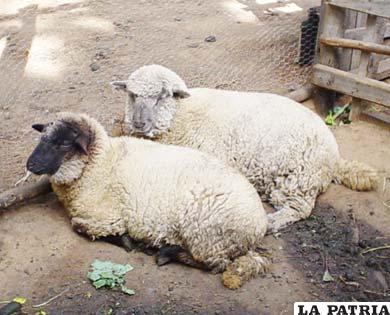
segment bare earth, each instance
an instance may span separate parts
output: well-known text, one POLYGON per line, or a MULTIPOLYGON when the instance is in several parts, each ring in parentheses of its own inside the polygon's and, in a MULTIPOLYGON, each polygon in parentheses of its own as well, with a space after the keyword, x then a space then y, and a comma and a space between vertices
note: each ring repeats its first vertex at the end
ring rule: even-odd
MULTIPOLYGON (((42 197, 28 204, 0 214, 0 301, 23 295, 28 299, 24 311, 30 315, 39 310, 31 308, 66 290, 60 297, 43 307, 48 314, 110 314, 110 309, 117 314, 291 314, 294 301, 333 300, 349 300, 390 301, 390 250, 378 250, 363 255, 364 250, 390 244, 390 182, 383 188, 383 179, 390 176, 390 132, 365 121, 333 128, 343 157, 363 161, 377 168, 381 177, 381 184, 377 192, 359 193, 334 184, 318 200, 312 219, 298 223, 277 237, 267 236, 264 243, 273 255, 274 267, 266 277, 253 280, 237 291, 229 291, 221 285, 220 276, 177 265, 156 267, 153 257, 138 252, 126 253, 123 249, 104 242, 90 242, 72 231, 64 210, 53 195, 42 197), (126 275, 127 286, 135 290, 137 295, 129 297, 117 291, 95 290, 86 279, 87 268, 95 258, 134 265, 134 270, 126 275), (335 280, 328 283, 322 281, 324 257, 335 280), (357 234, 359 242, 352 241, 357 234)), ((23 174, 25 161, 35 144, 37 136, 30 127, 32 123, 50 120, 58 110, 86 112, 102 121, 108 129, 113 118, 121 115, 124 101, 122 95, 112 92, 107 82, 121 78, 143 64, 159 63, 174 69, 192 86, 203 86, 245 90, 270 90, 264 78, 272 78, 272 72, 260 63, 269 51, 258 35, 271 34, 276 30, 271 25, 276 19, 283 24, 284 16, 265 16, 262 7, 256 7, 255 1, 243 1, 249 8, 241 8, 237 1, 169 0, 134 1, 32 0, 26 1, 0 0, 0 191, 10 188, 23 174), (215 35, 218 40, 213 43, 203 42, 208 35, 215 35)), ((274 92, 284 92, 293 87, 294 78, 288 80, 287 73, 274 92)), ((318 1, 295 1, 305 9, 317 5, 318 1)))

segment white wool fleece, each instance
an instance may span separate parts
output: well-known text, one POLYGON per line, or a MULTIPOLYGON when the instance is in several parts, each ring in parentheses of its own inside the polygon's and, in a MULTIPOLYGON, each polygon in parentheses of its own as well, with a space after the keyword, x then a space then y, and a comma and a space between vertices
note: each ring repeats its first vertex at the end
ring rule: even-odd
MULTIPOLYGON (((179 245, 186 249, 196 260, 217 271, 224 271, 237 257, 248 256, 245 261, 249 259, 247 274, 253 275, 263 272, 269 261, 253 251, 260 245, 267 228, 267 217, 255 189, 240 173, 216 159, 199 151, 180 147, 163 145, 147 140, 126 137, 110 138, 99 123, 85 115, 66 114, 60 119, 70 124, 87 126, 93 140, 89 146, 89 155, 80 159, 79 170, 75 170, 76 165, 72 159, 72 167, 60 167, 60 177, 55 174, 51 178, 53 189, 67 209, 75 228, 93 238, 126 233, 131 237, 159 247, 165 244, 179 245)), ((246 268, 236 263, 238 269, 246 268)))
POLYGON ((302 105, 286 97, 268 93, 252 93, 201 88, 188 89, 182 79, 169 69, 157 65, 143 66, 131 74, 125 84, 127 91, 133 91, 142 97, 127 100, 125 124, 131 124, 127 130, 134 132, 132 112, 143 105, 143 100, 153 98, 163 86, 175 86, 182 90, 186 98, 174 97, 167 97, 156 103, 148 118, 153 120, 154 128, 143 136, 152 136, 154 140, 166 144, 171 144, 191 147, 216 156, 244 174, 255 187, 263 200, 271 203, 278 211, 269 215, 269 231, 275 231, 291 223, 309 216, 314 206, 317 195, 325 191, 331 182, 341 183, 352 189, 361 190, 370 190, 374 188, 377 180, 376 171, 368 166, 358 162, 343 160, 340 156, 337 143, 332 133, 319 116, 302 105))

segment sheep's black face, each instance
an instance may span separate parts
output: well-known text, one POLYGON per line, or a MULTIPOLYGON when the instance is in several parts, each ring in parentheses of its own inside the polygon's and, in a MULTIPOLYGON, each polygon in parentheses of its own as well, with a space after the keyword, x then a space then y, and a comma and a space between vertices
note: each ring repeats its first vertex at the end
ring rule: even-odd
POLYGON ((28 159, 27 164, 27 169, 33 173, 38 175, 47 174, 52 175, 56 173, 63 162, 69 159, 78 153, 86 153, 86 144, 82 133, 81 132, 66 122, 59 121, 45 125, 41 124, 36 124, 31 127, 42 133, 42 135, 39 143, 28 159))

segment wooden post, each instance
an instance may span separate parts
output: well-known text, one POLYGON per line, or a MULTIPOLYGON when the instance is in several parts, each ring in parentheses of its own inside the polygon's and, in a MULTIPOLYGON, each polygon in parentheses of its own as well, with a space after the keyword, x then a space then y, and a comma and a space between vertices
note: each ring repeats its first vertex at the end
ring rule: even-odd
MULTIPOLYGON (((321 16, 318 34, 328 37, 343 37, 344 33, 344 16, 345 10, 338 7, 332 6, 325 1, 322 1, 321 12, 321 16)), ((327 114, 329 110, 333 109, 336 97, 336 92, 319 87, 315 87, 313 91, 313 97, 315 105, 317 111, 323 115, 327 114)), ((320 44, 317 39, 317 46, 316 63, 338 68, 340 66, 341 60, 337 49, 320 44)))
MULTIPOLYGON (((369 77, 380 80, 386 78, 386 76, 389 72, 390 68, 390 65, 387 65, 387 72, 383 70, 386 69, 386 65, 383 69, 383 65, 385 65, 386 60, 390 63, 390 58, 386 58, 385 56, 381 55, 377 55, 373 54, 373 59, 369 66, 368 73, 369 77)), ((378 16, 377 21, 377 28, 376 37, 377 43, 384 45, 390 49, 390 46, 386 46, 384 42, 385 34, 387 30, 387 20, 378 16)))
MULTIPOLYGON (((367 19, 367 23, 366 32, 363 37, 363 41, 370 42, 376 42, 377 36, 377 16, 373 15, 368 15, 367 19)), ((349 114, 349 118, 351 121, 358 120, 363 112, 368 106, 367 102, 357 98, 353 98, 352 103, 351 110, 349 114)), ((366 77, 368 73, 368 69, 370 61, 371 54, 363 50, 361 53, 360 63, 358 73, 359 76, 366 77)))
MULTIPOLYGON (((357 13, 356 11, 350 10, 346 10, 344 25, 345 32, 344 33, 344 38, 357 39, 352 37, 356 34, 349 32, 351 33, 347 33, 347 32, 353 30, 351 29, 356 29, 357 13)), ((351 68, 351 63, 353 50, 351 49, 344 49, 344 51, 341 57, 340 64, 340 69, 344 71, 349 71, 351 68)))

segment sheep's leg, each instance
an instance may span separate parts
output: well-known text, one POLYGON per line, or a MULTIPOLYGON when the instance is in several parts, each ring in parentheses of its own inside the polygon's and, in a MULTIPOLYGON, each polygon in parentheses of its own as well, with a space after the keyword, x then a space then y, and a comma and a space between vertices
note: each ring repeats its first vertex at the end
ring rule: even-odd
POLYGON ((119 235, 115 235, 109 236, 102 238, 102 240, 109 243, 123 248, 128 252, 130 252, 134 250, 141 251, 148 255, 154 255, 156 250, 152 248, 145 244, 141 241, 137 241, 133 239, 126 233, 125 234, 119 235))
POLYGON ((137 243, 127 234, 122 234, 120 238, 122 246, 127 252, 129 252, 137 248, 137 243))
POLYGON ((117 246, 120 247, 124 248, 127 252, 129 252, 137 248, 137 243, 133 240, 130 238, 128 234, 124 234, 122 235, 115 235, 104 237, 101 239, 104 241, 117 246))
POLYGON ((156 257, 156 262, 158 266, 162 266, 171 262, 177 262, 185 264, 195 268, 202 269, 207 269, 205 265, 194 260, 194 258, 185 250, 181 247, 177 245, 168 245, 159 249, 158 253, 156 257))
POLYGON ((222 275, 222 281, 225 286, 230 289, 238 289, 243 283, 256 276, 261 274, 265 274, 268 270, 271 263, 269 258, 258 253, 253 251, 248 251, 246 254, 235 259, 229 264, 225 270, 222 275))
POLYGON ((296 222, 309 217, 315 204, 316 194, 315 196, 309 197, 304 197, 300 196, 296 197, 290 197, 286 198, 286 202, 281 208, 281 209, 267 215, 268 219, 268 223, 267 234, 276 233, 281 229, 296 222))

